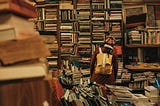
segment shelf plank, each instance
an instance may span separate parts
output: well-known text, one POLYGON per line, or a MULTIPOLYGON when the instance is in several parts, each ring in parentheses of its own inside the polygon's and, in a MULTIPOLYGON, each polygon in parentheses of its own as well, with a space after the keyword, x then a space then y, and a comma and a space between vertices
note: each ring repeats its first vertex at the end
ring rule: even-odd
POLYGON ((124 67, 129 70, 136 71, 160 71, 160 66, 159 66, 155 67, 157 66, 146 67, 142 66, 144 67, 137 66, 127 65, 124 67))
POLYGON ((153 47, 160 47, 160 44, 128 44, 124 46, 130 48, 136 47, 134 48, 139 48, 148 47, 146 48, 153 47))

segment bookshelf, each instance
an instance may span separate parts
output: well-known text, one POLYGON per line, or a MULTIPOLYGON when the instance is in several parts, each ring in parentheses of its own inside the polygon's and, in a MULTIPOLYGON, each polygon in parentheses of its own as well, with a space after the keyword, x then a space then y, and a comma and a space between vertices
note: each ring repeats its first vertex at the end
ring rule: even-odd
POLYGON ((108 34, 110 36, 114 36, 116 39, 116 45, 122 45, 122 42, 123 38, 122 40, 123 35, 122 37, 123 32, 122 27, 123 29, 122 18, 122 0, 108 0, 107 3, 107 10, 108 20, 105 21, 108 21, 109 25, 108 34))
POLYGON ((131 81, 128 85, 132 88, 143 88, 149 84, 152 84, 158 76, 158 74, 160 70, 160 64, 159 66, 160 60, 160 38, 159 27, 160 29, 159 22, 159 17, 158 13, 160 12, 158 9, 160 5, 160 2, 156 1, 156 0, 151 2, 151 1, 146 0, 142 2, 143 1, 136 2, 124 0, 123 3, 122 10, 123 8, 123 21, 124 25, 123 28, 124 32, 123 37, 124 38, 123 43, 123 66, 131 73, 132 73, 131 77, 131 81), (143 77, 143 79, 137 81, 135 77, 137 75, 139 79, 143 77), (147 78, 147 76, 154 76, 151 78, 147 78), (143 73, 151 73, 150 75, 146 74, 143 73))
POLYGON ((60 29, 59 24, 59 20, 58 16, 59 14, 59 3, 55 1, 51 3, 49 2, 45 2, 37 1, 35 6, 37 13, 37 18, 34 23, 35 23, 35 29, 37 30, 44 41, 44 42, 50 51, 51 53, 52 54, 48 57, 47 58, 49 69, 54 70, 56 70, 60 68, 60 56, 58 52, 59 52, 59 46, 60 44, 58 40, 59 30, 60 29))
POLYGON ((123 0, 107 0, 106 3, 106 20, 105 18, 106 26, 107 26, 106 29, 107 33, 106 31, 106 36, 104 37, 111 36, 115 37, 116 41, 116 42, 115 46, 114 46, 117 52, 118 57, 118 61, 122 63, 119 64, 123 63, 122 47, 123 45, 123 23, 122 18, 123 20, 122 9, 122 5, 123 1, 122 3, 123 0))
POLYGON ((96 44, 99 43, 104 43, 105 37, 110 36, 114 36, 116 39, 116 45, 121 46, 123 42, 122 41, 122 26, 123 28, 122 19, 122 0, 95 0, 91 1, 91 22, 92 28, 91 32, 92 36, 92 43, 96 44))
POLYGON ((90 2, 92 1, 89 0, 77 0, 76 4, 75 2, 76 16, 78 27, 78 38, 77 47, 77 51, 76 55, 79 57, 78 61, 80 65, 80 66, 82 69, 89 68, 89 65, 92 52, 92 48, 91 31, 91 24, 90 26, 91 20, 90 22, 91 18, 91 15, 90 17, 91 11, 91 6, 90 2))
POLYGON ((40 4, 37 4, 36 7, 38 15, 37 18, 37 29, 40 33, 40 34, 46 31, 47 32, 51 32, 53 33, 57 31, 57 20, 58 20, 57 16, 58 12, 57 13, 58 5, 59 4, 42 4, 44 5, 40 4))
POLYGON ((108 29, 107 23, 105 22, 106 18, 106 12, 105 8, 106 10, 106 5, 104 0, 93 0, 91 3, 91 24, 92 28, 91 26, 92 30, 91 32, 92 38, 92 43, 95 44, 99 44, 104 43, 105 39, 105 36, 108 29))
POLYGON ((70 57, 71 55, 75 55, 75 48, 77 41, 77 30, 76 26, 74 6, 72 1, 71 0, 69 1, 60 1, 59 4, 59 17, 60 23, 59 21, 60 25, 60 36, 59 34, 60 38, 59 37, 60 45, 60 52, 59 50, 61 61, 61 68, 64 68, 69 69, 70 67, 69 63, 70 57))
POLYGON ((57 63, 59 68, 68 67, 69 69, 69 66, 67 66, 63 65, 69 62, 67 61, 74 60, 71 58, 76 57, 76 61, 80 62, 80 67, 85 68, 89 68, 90 60, 92 54, 96 46, 100 45, 100 44, 104 43, 106 37, 109 36, 115 36, 115 37, 117 41, 117 46, 121 46, 122 44, 122 16, 121 7, 122 3, 121 0, 115 0, 119 3, 114 2, 116 1, 114 0, 62 0, 60 1, 37 1, 36 3, 36 7, 38 14, 36 25, 37 30, 39 31, 41 35, 48 35, 52 36, 52 35, 56 36, 58 47, 57 52, 58 50, 58 63, 57 63))

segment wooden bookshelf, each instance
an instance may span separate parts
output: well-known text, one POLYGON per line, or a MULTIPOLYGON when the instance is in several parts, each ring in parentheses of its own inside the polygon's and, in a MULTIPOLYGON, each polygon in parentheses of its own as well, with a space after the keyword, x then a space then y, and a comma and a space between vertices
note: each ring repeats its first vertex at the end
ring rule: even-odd
POLYGON ((123 24, 124 22, 123 31, 123 39, 124 37, 123 44, 123 64, 124 68, 128 70, 132 75, 131 81, 128 86, 129 86, 134 89, 141 88, 143 88, 149 84, 153 84, 153 83, 157 77, 157 73, 159 73, 160 69, 160 64, 159 66, 160 60, 160 37, 158 20, 159 20, 156 14, 157 14, 157 10, 152 10, 149 8, 156 8, 159 4, 160 6, 160 2, 156 1, 142 0, 124 0, 122 8, 123 12, 123 24), (141 80, 139 81, 135 81, 137 80, 133 78, 134 76, 137 77, 138 75, 138 79, 143 78, 147 78, 145 81, 141 80), (150 16, 151 12, 155 18, 154 23, 150 16), (138 20, 140 16, 142 20, 138 20), (132 20, 131 17, 135 17, 132 20), (150 74, 145 74, 148 73, 150 74), (140 75, 143 74, 145 75, 140 75))
POLYGON ((122 45, 122 36, 123 38, 122 33, 123 35, 122 30, 123 25, 122 20, 122 0, 108 0, 107 4, 106 8, 107 6, 106 10, 108 14, 108 20, 106 20, 109 24, 108 36, 114 36, 116 39, 117 40, 116 45, 122 45))
POLYGON ((76 55, 80 58, 77 61, 79 62, 80 66, 82 69, 86 68, 86 65, 88 69, 89 68, 89 64, 92 53, 92 44, 91 27, 91 0, 87 0, 81 1, 83 0, 78 0, 78 2, 74 4, 75 6, 76 12, 75 17, 77 18, 78 32, 79 32, 78 35, 77 47, 77 51, 76 55))
MULTIPOLYGON (((159 55, 160 39, 159 40, 160 36, 158 26, 148 26, 151 25, 155 25, 153 24, 146 23, 149 21, 151 21, 152 20, 147 20, 149 12, 148 13, 144 18, 146 17, 146 20, 144 20, 144 24, 142 25, 141 23, 141 28, 135 28, 138 26, 136 26, 133 28, 128 28, 126 24, 129 24, 124 20, 127 20, 127 17, 134 16, 129 14, 129 10, 131 12, 135 11, 132 8, 137 9, 136 11, 139 11, 139 14, 141 14, 145 13, 151 10, 147 10, 147 6, 149 5, 144 4, 148 1, 143 2, 139 2, 142 4, 137 5, 137 3, 131 2, 127 5, 126 1, 124 1, 123 10, 123 20, 125 24, 124 25, 124 56, 125 60, 127 60, 126 57, 128 58, 133 54, 133 56, 139 55, 138 58, 142 57, 144 59, 140 59, 140 61, 145 60, 145 58, 146 54, 148 56, 145 52, 149 52, 148 53, 154 50, 155 54, 151 57, 154 57, 156 53, 157 57, 157 60, 154 61, 158 62, 159 55), (132 50, 133 52, 137 52, 137 53, 127 54, 132 50), (135 4, 129 7, 130 3, 135 4), (151 27, 152 28, 147 28, 147 27, 151 27), (144 55, 145 53, 145 56, 144 55)), ((154 4, 152 4, 153 8, 155 6, 155 2, 151 2, 154 4)), ((136 16, 138 16, 138 13, 138 12, 134 14, 137 14, 136 16)), ((127 63, 123 62, 125 63, 123 64, 129 64, 127 63)), ((150 55, 152 55, 151 53, 150 55)), ((155 13, 156 15, 156 12, 155 13)))
POLYGON ((160 71, 160 66, 153 66, 155 65, 150 66, 146 67, 148 66, 136 66, 130 65, 126 65, 125 68, 127 68, 128 70, 135 71, 139 71, 139 72, 143 71, 141 72, 146 71, 160 71))
MULTIPOLYGON (((56 21, 57 23, 57 29, 54 31, 57 36, 58 44, 59 64, 59 68, 64 68, 60 65, 63 64, 63 60, 67 60, 69 57, 73 56, 77 56, 78 58, 78 62, 84 64, 88 63, 88 67, 89 65, 90 59, 95 47, 105 42, 105 37, 111 35, 115 36, 120 43, 116 44, 121 46, 122 42, 122 34, 121 30, 122 22, 122 17, 119 18, 121 19, 110 19, 111 12, 115 12, 119 10, 121 11, 121 8, 111 8, 107 7, 107 1, 105 0, 74 0, 76 1, 70 0, 66 0, 68 1, 59 1, 55 3, 50 2, 50 3, 39 2, 36 6, 37 9, 49 7, 53 7, 53 5, 58 5, 59 10, 58 8, 57 20, 46 20, 45 17, 41 16, 39 17, 38 22, 38 23, 42 24, 42 27, 39 27, 38 31, 45 34, 50 33, 51 36, 53 31, 49 30, 45 30, 44 25, 47 21, 56 21)), ((40 10, 38 13, 42 12, 44 15, 43 11, 45 10, 40 10)), ((122 16, 121 12, 120 11, 120 16, 122 16)), ((121 2, 121 0, 116 1, 121 2)), ((113 1, 115 0, 111 0, 109 1, 113 1)))
POLYGON ((106 10, 106 5, 104 0, 96 0, 94 1, 95 0, 91 1, 91 31, 92 43, 96 45, 97 44, 99 44, 104 43, 106 34, 105 34, 108 30, 108 23, 105 22, 105 20, 109 17, 105 17, 107 16, 106 13, 107 15, 106 10))
POLYGON ((40 35, 43 39, 46 44, 46 45, 50 51, 51 55, 46 58, 48 62, 49 69, 53 70, 57 70, 59 69, 61 64, 60 61, 61 60, 59 50, 60 52, 60 41, 59 43, 60 35, 59 37, 60 33, 59 16, 59 3, 55 2, 54 3, 42 2, 37 2, 35 6, 37 13, 38 16, 37 17, 35 21, 36 30, 38 31, 40 35))
POLYGON ((129 44, 125 45, 126 47, 131 48, 149 48, 156 47, 160 47, 160 44, 129 44))

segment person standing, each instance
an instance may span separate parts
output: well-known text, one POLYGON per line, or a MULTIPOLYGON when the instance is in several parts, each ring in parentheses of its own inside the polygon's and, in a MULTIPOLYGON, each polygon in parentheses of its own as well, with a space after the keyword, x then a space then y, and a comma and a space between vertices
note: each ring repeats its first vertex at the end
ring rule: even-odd
POLYGON ((105 43, 99 47, 95 48, 95 50, 91 58, 90 68, 91 78, 92 80, 98 84, 103 84, 101 85, 109 84, 113 84, 111 85, 115 84, 116 76, 117 76, 118 66, 118 57, 116 53, 116 49, 114 47, 114 43, 115 45, 116 41, 114 37, 108 36, 110 37, 106 37, 105 43), (111 69, 112 73, 109 75, 99 74, 95 73, 97 61, 97 54, 101 53, 99 52, 110 54, 112 55, 112 71, 111 69))

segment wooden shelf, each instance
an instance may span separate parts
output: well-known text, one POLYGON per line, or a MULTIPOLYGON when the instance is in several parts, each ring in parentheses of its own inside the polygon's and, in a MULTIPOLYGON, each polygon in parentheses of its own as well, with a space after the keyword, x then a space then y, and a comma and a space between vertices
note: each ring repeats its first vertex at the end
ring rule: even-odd
POLYGON ((36 8, 43 7, 50 7, 55 6, 59 6, 58 2, 57 4, 36 4, 35 8, 36 6, 36 8))
POLYGON ((158 0, 144 0, 144 2, 149 3, 153 3, 151 4, 156 3, 160 3, 160 1, 158 0))
POLYGON ((129 70, 136 71, 160 71, 160 66, 149 66, 151 67, 147 66, 149 67, 145 66, 147 67, 144 66, 140 66, 142 67, 138 66, 126 65, 125 68, 129 70))
POLYGON ((126 45, 125 46, 125 47, 132 48, 145 48, 143 47, 148 48, 152 47, 150 48, 155 47, 160 47, 160 44, 128 44, 126 45))
POLYGON ((111 11, 121 11, 123 9, 121 8, 109 8, 106 10, 111 11))

